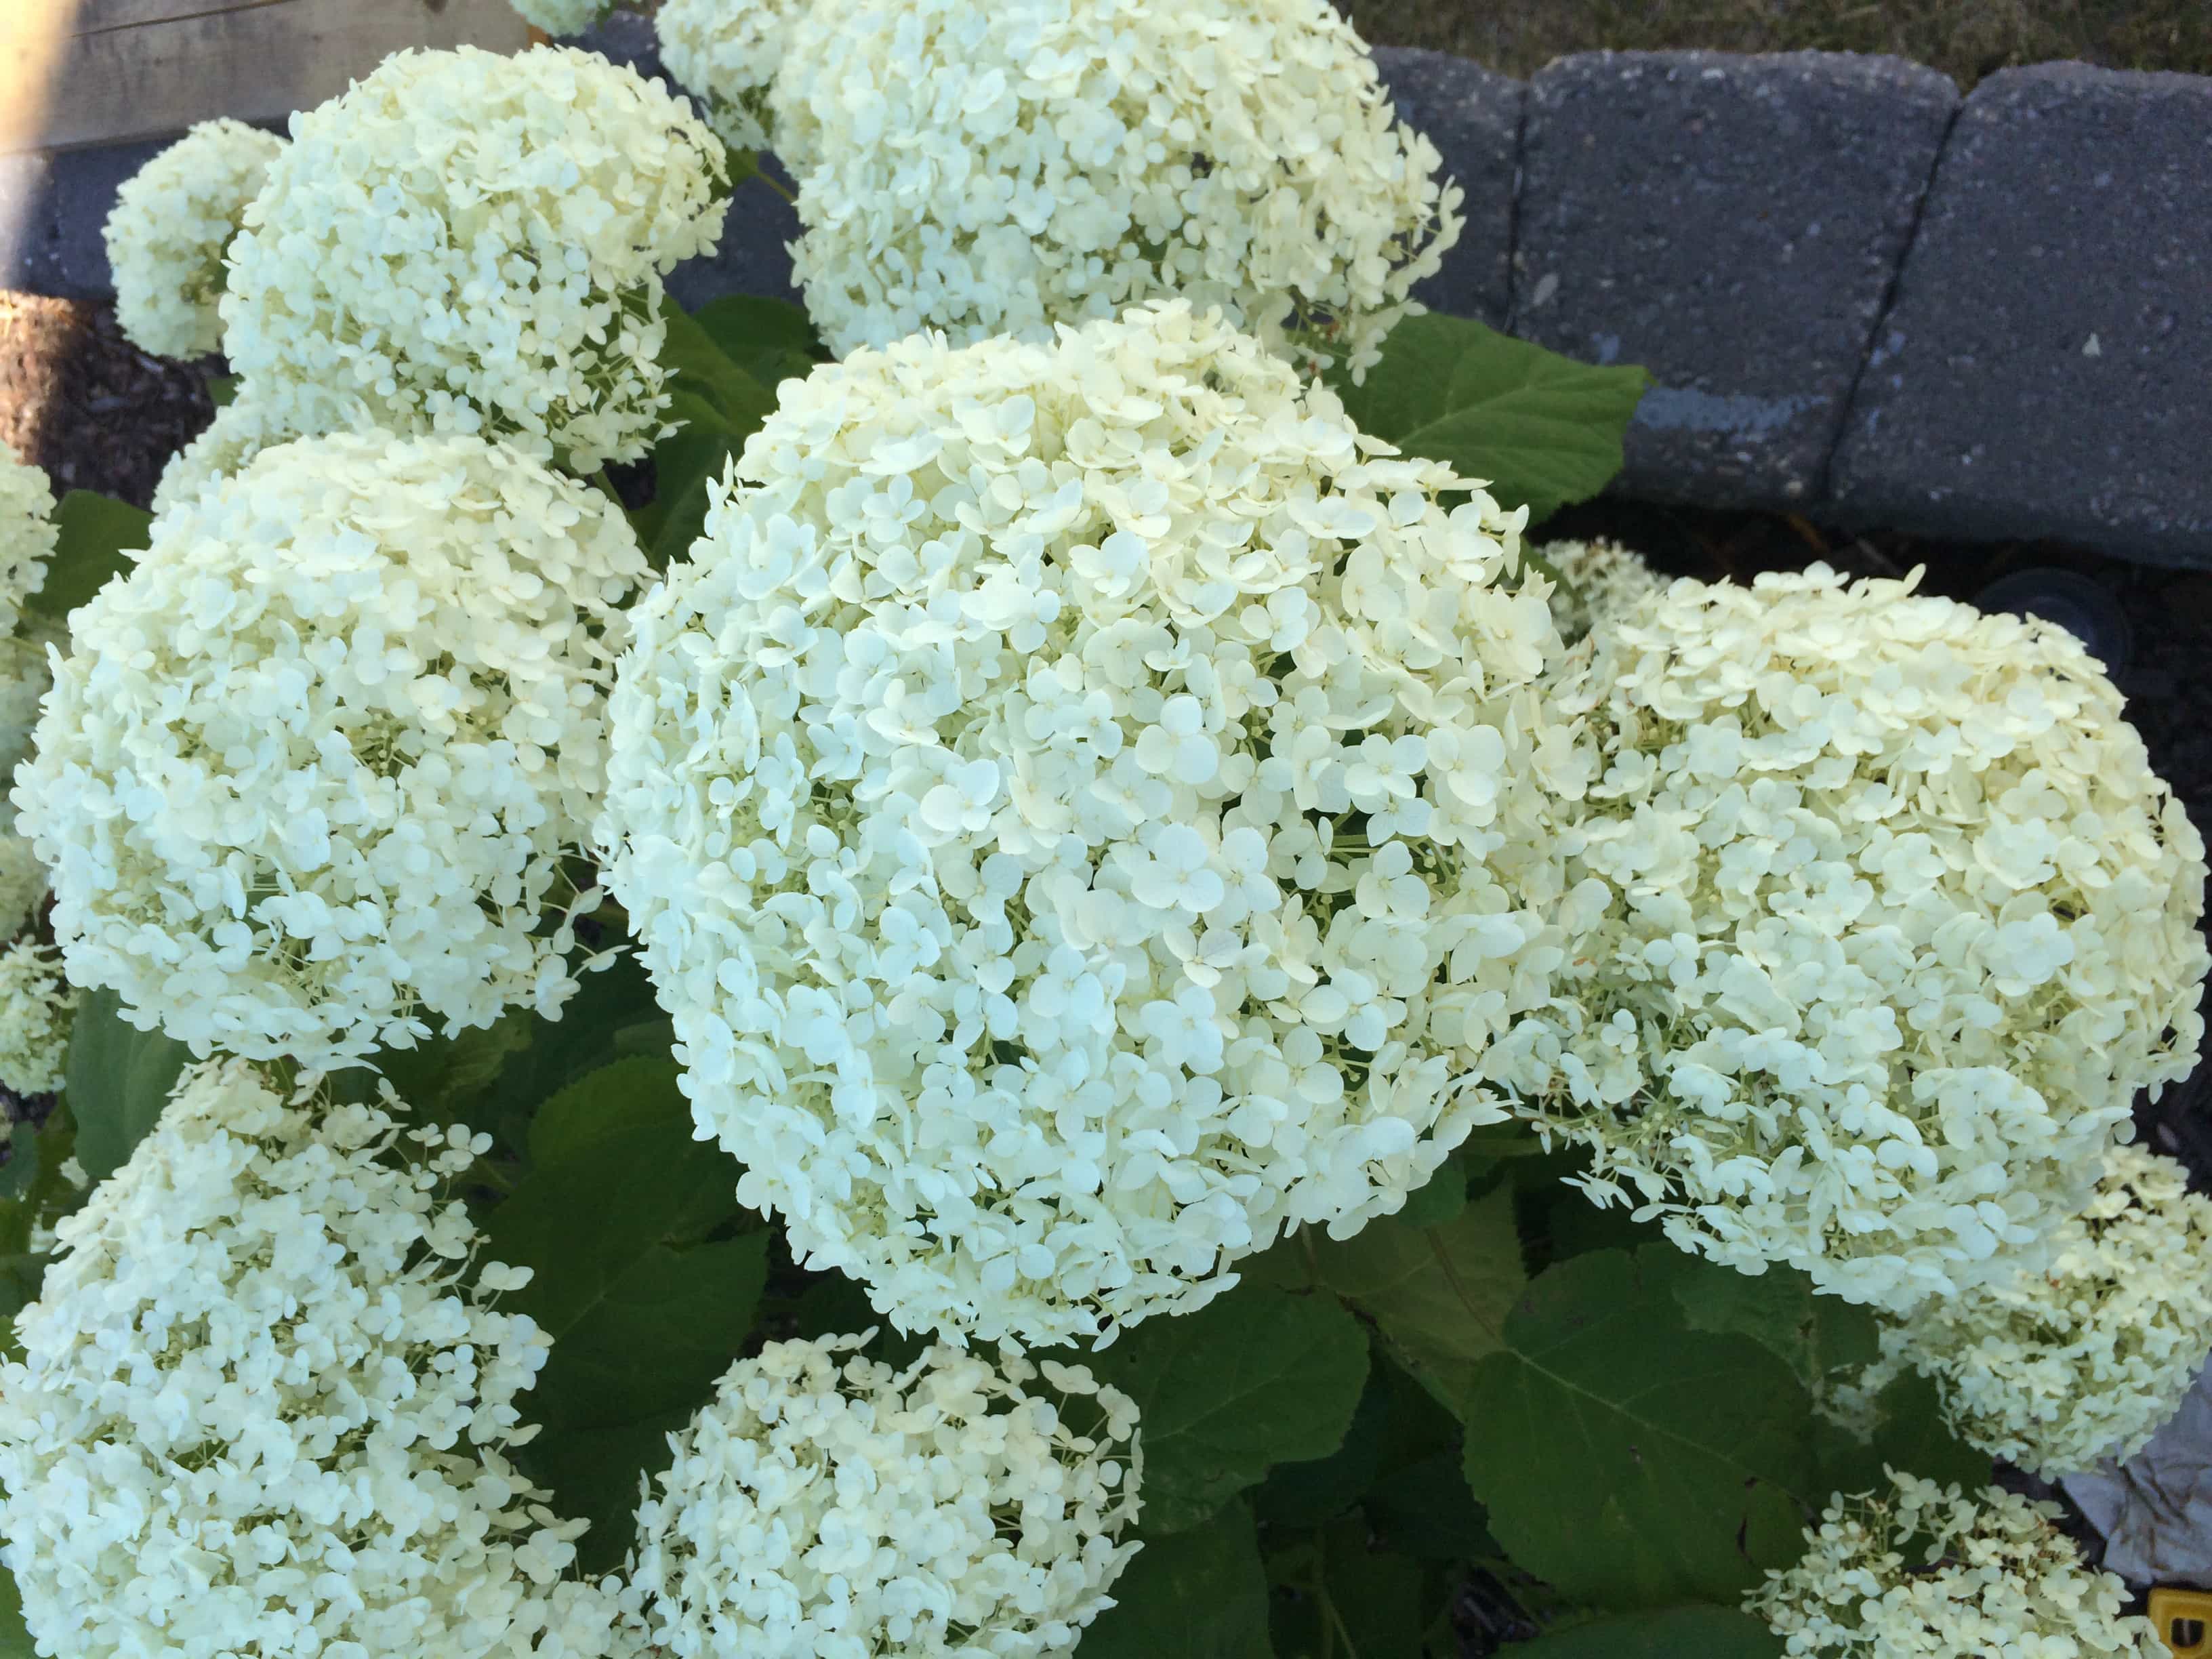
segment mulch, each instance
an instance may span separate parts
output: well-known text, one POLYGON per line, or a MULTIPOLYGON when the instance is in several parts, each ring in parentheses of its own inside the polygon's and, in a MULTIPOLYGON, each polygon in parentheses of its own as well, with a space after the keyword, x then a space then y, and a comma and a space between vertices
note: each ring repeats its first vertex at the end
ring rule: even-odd
POLYGON ((0 440, 49 472, 58 495, 73 488, 97 490, 146 507, 167 459, 210 423, 214 415, 204 366, 181 364, 143 354, 122 337, 110 305, 58 300, 0 289, 0 440))

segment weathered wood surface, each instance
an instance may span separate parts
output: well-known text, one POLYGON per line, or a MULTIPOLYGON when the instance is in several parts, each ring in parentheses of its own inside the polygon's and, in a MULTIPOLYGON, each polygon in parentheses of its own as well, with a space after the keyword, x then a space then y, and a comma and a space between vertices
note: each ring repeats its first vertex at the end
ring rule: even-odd
POLYGON ((112 143, 180 131, 196 122, 222 115, 252 120, 274 120, 332 97, 397 50, 472 44, 503 52, 522 48, 529 32, 505 0, 0 0, 0 153, 112 143))

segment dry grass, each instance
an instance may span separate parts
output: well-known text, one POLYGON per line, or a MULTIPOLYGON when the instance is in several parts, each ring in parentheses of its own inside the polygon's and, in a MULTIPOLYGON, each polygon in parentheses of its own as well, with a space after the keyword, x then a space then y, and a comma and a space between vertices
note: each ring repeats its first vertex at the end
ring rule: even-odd
POLYGON ((1360 32, 1373 42, 1449 50, 1519 76, 1531 73, 1558 55, 1595 49, 1706 48, 1744 52, 1820 49, 1891 53, 1930 64, 1966 87, 2002 67, 2057 58, 2075 58, 2114 67, 2212 73, 2212 4, 2204 0, 1349 0, 1347 9, 1360 32))

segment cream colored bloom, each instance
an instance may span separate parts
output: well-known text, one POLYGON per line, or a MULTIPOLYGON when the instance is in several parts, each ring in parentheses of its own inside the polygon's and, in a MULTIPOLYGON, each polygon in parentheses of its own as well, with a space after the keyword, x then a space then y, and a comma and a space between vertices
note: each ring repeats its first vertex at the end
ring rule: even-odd
POLYGON ((201 357, 221 348, 222 327, 217 305, 226 284, 226 251, 285 140, 237 121, 223 118, 199 123, 120 186, 103 235, 114 281, 118 322, 129 339, 149 353, 179 358, 201 357))
POLYGON ((27 600, 42 586, 59 537, 54 517, 56 501, 44 470, 22 459, 5 441, 0 441, 0 638, 15 634, 21 623, 27 600))
POLYGON ((1545 769, 1574 759, 1535 691, 1557 643, 1541 580, 1513 588, 1522 514, 1504 513, 1438 463, 1373 457, 1334 398, 1223 322, 1176 301, 1068 331, 1054 347, 916 337, 787 382, 691 552, 633 614, 637 642, 619 666, 603 838, 679 1043, 697 1120, 744 1164, 739 1196, 781 1217, 801 1257, 857 1276, 902 1328, 1052 1342, 1199 1305, 1232 1282, 1225 1270, 1301 1222, 1345 1236, 1401 1205, 1473 1127, 1504 1113, 1471 1074, 1474 1055, 1547 992, 1561 952, 1547 927, 1559 884, 1545 769))
POLYGON ((1971 1497, 1893 1471, 1893 1491, 1856 1498, 1838 1493, 1818 1528, 1807 1530, 1807 1554, 1787 1572, 1773 1572, 1745 1604, 1787 1640, 1786 1654, 1834 1659, 1963 1659, 1963 1656, 2018 1656, 2018 1659, 2093 1659, 2094 1655, 2167 1659, 2167 1650, 2148 1620, 2126 1615, 2127 1589, 2120 1579, 2083 1563, 2072 1540, 2052 1524, 2062 1510, 1991 1486, 1971 1497))
POLYGON ((1560 577, 1562 585, 1553 594, 1553 615, 1564 638, 1573 644, 1608 620, 1631 612, 1641 601, 1667 586, 1668 580, 1655 573, 1639 554, 1619 544, 1602 540, 1550 542, 1534 550, 1560 577))
POLYGON ((1437 179, 1441 158, 1430 141, 1395 124, 1367 47, 1328 0, 856 0, 807 8, 789 35, 769 100, 775 146, 799 185, 794 270, 823 337, 838 355, 933 326, 959 344, 1000 334, 1048 341, 1053 324, 1098 319, 1156 295, 1224 307, 1231 320, 1308 369, 1339 359, 1363 375, 1419 279, 1435 271, 1460 233, 1462 191, 1437 179))
POLYGON ((343 1653, 450 1659, 607 1659, 618 1589, 568 1577, 580 1524, 557 1520, 507 1457, 532 1435, 519 1409, 550 1344, 527 1316, 495 1312, 488 1292, 528 1277, 471 1257, 477 1243, 465 1206, 442 1193, 490 1144, 461 1128, 401 1131, 388 1088, 382 1106, 337 1103, 307 1079, 289 1099, 246 1062, 217 1061, 188 1070, 151 1133, 58 1230, 58 1254, 15 1328, 23 1358, 0 1362, 0 1559, 14 1576, 31 1635, 46 1654, 252 1654, 264 1659, 328 1659, 343 1653))
POLYGON ((2089 1205, 2054 1234, 2048 1267, 1948 1298, 1933 1298, 1883 1334, 1884 1371, 1910 1364, 1938 1381, 1950 1425, 1971 1444, 2050 1478, 2088 1470, 2103 1456, 2123 1460, 2138 1451, 2179 1407, 2212 1350, 2212 1200, 2187 1191, 2187 1171, 2171 1159, 2125 1146, 2106 1154, 2105 1176, 2089 1205))
POLYGON ((680 260, 713 247, 721 225, 726 166, 720 143, 664 88, 591 53, 543 47, 509 58, 465 48, 396 54, 341 97, 295 118, 293 146, 276 160, 235 244, 222 313, 241 404, 270 430, 301 434, 367 427, 484 435, 580 471, 641 454, 662 428, 660 276, 680 260))
POLYGON ((1895 1311, 2034 1266, 2052 1231, 2082 1206, 2136 1093, 2185 1074, 2202 1037, 2203 843, 2150 763, 2110 680, 2063 629, 1913 594, 1910 581, 1844 582, 1822 568, 1746 587, 1678 581, 1602 628, 1580 647, 1556 686, 1556 717, 1587 721, 1595 777, 1562 835, 1571 885, 1562 923, 1577 945, 1550 1009, 1523 1022, 1486 1062, 1540 1127, 1592 1148, 1591 1194, 1646 1203, 1679 1244, 1753 1273, 1777 1261, 1806 1269, 1822 1288, 1895 1311))
POLYGON ((1033 1364, 1008 1348, 992 1359, 939 1346, 902 1370, 854 1355, 863 1337, 775 1342, 731 1368, 714 1400, 673 1440, 674 1461, 638 1511, 639 1547, 631 1569, 653 1651, 687 1659, 744 1653, 750 1659, 940 1659, 978 1654, 1039 1659, 1073 1653, 1084 1627, 1113 1602, 1107 1593, 1139 1546, 1121 1540, 1139 1514, 1140 1459, 1133 1403, 1080 1367, 1033 1364))
POLYGON ((715 132, 734 150, 758 150, 769 147, 768 93, 784 60, 787 41, 800 16, 815 0, 665 0, 653 15, 663 61, 678 82, 698 97, 715 132))
POLYGON ((148 551, 80 611, 13 800, 55 884, 53 927, 76 984, 116 988, 131 1018, 208 1049, 339 1066, 446 1028, 486 1024, 511 1005, 556 1011, 575 984, 566 963, 579 899, 566 868, 598 804, 604 764, 603 695, 621 605, 646 568, 628 526, 601 495, 472 438, 404 439, 337 435, 279 446, 155 520, 148 551))
POLYGON ((509 0, 515 12, 530 24, 554 38, 580 35, 600 21, 612 9, 616 0, 509 0))
POLYGON ((58 956, 29 940, 20 940, 0 950, 0 1089, 21 1097, 51 1094, 62 1087, 70 1030, 79 994, 64 979, 58 956))

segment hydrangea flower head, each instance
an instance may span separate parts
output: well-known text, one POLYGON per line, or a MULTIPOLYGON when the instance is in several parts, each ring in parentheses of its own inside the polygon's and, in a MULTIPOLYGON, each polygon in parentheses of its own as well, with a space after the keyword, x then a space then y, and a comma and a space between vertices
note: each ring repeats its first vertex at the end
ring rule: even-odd
POLYGON ((601 21, 613 7, 614 0, 509 0, 514 9, 526 22, 556 38, 580 35, 601 21))
POLYGON ((2016 1271, 2086 1200, 2136 1091, 2185 1075, 2203 1036, 2204 845, 2149 761, 2111 682, 2070 635, 2050 625, 1913 594, 1911 581, 1844 582, 1820 568, 1743 586, 1678 581, 1594 633, 1559 678, 1558 715, 1587 720, 1599 774, 1563 836, 1571 885, 1563 925, 1575 948, 1555 1002, 1492 1054, 1492 1074, 1519 1090, 1538 1125, 1592 1147, 1591 1194, 1617 1199, 1632 1187, 1680 1245, 1752 1273, 1778 1261, 1807 1270, 1822 1288, 1896 1311, 2016 1271))
POLYGON ((2124 1460, 2141 1449, 2179 1407, 2212 1349, 2212 1200, 2187 1191, 2187 1171, 2174 1161, 2129 1146, 2108 1152, 2104 1177, 2088 1206, 2055 1231, 2048 1267, 1948 1298, 1933 1298, 1883 1332, 1884 1372, 1911 1364, 1937 1381, 1951 1427, 1972 1445, 2051 1479, 2090 1469, 2102 1456, 2124 1460))
POLYGON ((22 621, 26 602, 44 586, 48 565, 59 538, 55 515, 56 501, 44 470, 23 459, 5 441, 0 441, 0 636, 15 635, 22 621))
POLYGON ((544 47, 509 58, 465 48, 395 54, 342 96, 295 118, 292 145, 275 161, 233 247, 230 283, 221 306, 240 403, 257 403, 270 428, 302 434, 368 426, 496 437, 581 471, 642 453, 662 428, 660 277, 678 261, 711 248, 720 229, 727 165, 720 142, 666 89, 592 53, 544 47))
POLYGON ((1620 544, 1603 540, 1590 542, 1570 540, 1547 544, 1535 551, 1559 576, 1560 584, 1553 595, 1553 615, 1564 638, 1571 643, 1578 641, 1597 626, 1632 611, 1639 602, 1666 587, 1668 580, 1654 571, 1640 555, 1620 544))
POLYGON ((195 358, 218 350, 223 336, 218 302, 226 285, 225 253, 285 140, 236 120, 221 118, 198 124, 122 185, 104 228, 104 242, 115 283, 117 321, 128 338, 149 353, 178 358, 195 358))
POLYGON ((1469 1074, 1484 1045, 1546 994, 1561 952, 1546 931, 1559 881, 1542 769, 1575 759, 1535 688, 1557 642, 1540 580, 1514 588, 1521 514, 1505 513, 1439 464, 1376 456, 1334 399, 1221 319, 1175 301, 1064 332, 1056 346, 918 336, 784 383, 778 410, 746 446, 691 555, 633 614, 637 640, 618 670, 604 842, 679 1042, 696 1119, 745 1165, 739 1197, 782 1217, 801 1255, 856 1276, 900 1326, 1048 1343, 1199 1305, 1234 1281, 1221 1270, 1304 1221, 1344 1237, 1401 1205, 1473 1127, 1503 1113, 1469 1074))
POLYGON ((2085 1565, 2071 1540, 2052 1524, 2063 1511, 1992 1486, 1972 1496, 1893 1470, 1893 1490, 1856 1498, 1838 1494, 1817 1529, 1808 1529, 1805 1557, 1787 1571, 1773 1572, 1745 1605, 1786 1639, 1786 1653, 1828 1659, 1957 1659, 1968 1655, 2019 1655, 2023 1659, 2094 1659, 2098 1655, 2168 1659, 2168 1651, 2148 1620, 2126 1614, 2127 1590, 2120 1578, 2085 1565))
POLYGON ((604 766, 603 697, 618 606, 646 569, 628 525, 601 495, 477 439, 337 435, 279 446, 157 520, 140 562, 79 611, 15 798, 21 828, 54 873, 53 929, 76 984, 118 990, 128 1017, 195 1046, 327 1066, 357 1061, 379 1045, 412 1046, 435 1016, 451 1028, 484 1024, 516 1003, 552 1012, 574 985, 565 962, 580 899, 563 867, 590 823, 604 766))
POLYGON ((664 64, 678 83, 698 96, 715 131, 732 150, 758 150, 769 147, 769 90, 784 61, 787 43, 799 19, 814 0, 663 0, 653 18, 664 64))
POLYGON ((79 994, 64 981, 58 956, 32 940, 20 939, 0 950, 0 1089, 21 1098, 52 1094, 62 1087, 70 1033, 79 994))
POLYGON ((1042 1659, 1073 1652, 1083 1627, 1113 1602, 1106 1593, 1139 1547, 1119 1540, 1138 1515, 1140 1465, 1133 1404, 1080 1367, 1033 1363, 1006 1349, 993 1361, 950 1346, 933 1347, 902 1371, 856 1355, 864 1337, 772 1342, 727 1373, 716 1396, 672 1442, 675 1461, 638 1510, 640 1546, 631 1569, 653 1650, 684 1659, 738 1652, 760 1658, 946 1659, 957 1653, 1042 1659))
POLYGON ((1437 270, 1461 231, 1459 187, 1437 181, 1440 156, 1428 140, 1395 124, 1367 47, 1328 0, 860 0, 805 9, 790 33, 769 97, 775 146, 799 185, 793 272, 823 337, 839 356, 929 326, 959 343, 999 334, 1049 340, 1051 324, 1106 317, 1148 297, 1177 295, 1212 306, 1308 369, 1340 359, 1363 376, 1417 282, 1437 270))
POLYGON ((243 1060, 189 1069, 152 1133, 58 1231, 40 1297, 15 1322, 23 1359, 0 1363, 0 1530, 32 1634, 44 1653, 204 1652, 303 1659, 345 1652, 444 1659, 603 1659, 615 1613, 612 1591, 565 1577, 580 1524, 559 1522, 506 1459, 529 1435, 516 1402, 544 1364, 549 1340, 526 1316, 496 1312, 486 1294, 527 1279, 495 1263, 469 1265, 475 1235, 464 1207, 440 1192, 489 1144, 459 1129, 401 1132, 384 1107, 332 1103, 309 1082, 289 1098, 243 1060))

